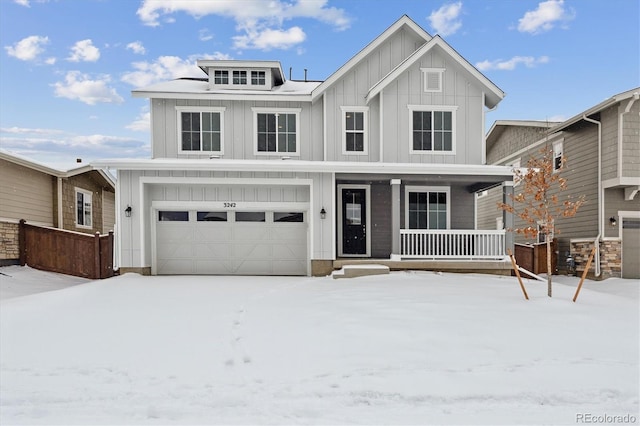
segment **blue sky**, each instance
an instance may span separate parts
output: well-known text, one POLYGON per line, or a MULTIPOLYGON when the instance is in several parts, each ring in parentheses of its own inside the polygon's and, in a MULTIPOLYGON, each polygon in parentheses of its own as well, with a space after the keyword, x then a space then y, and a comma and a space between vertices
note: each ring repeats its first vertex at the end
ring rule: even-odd
POLYGON ((304 79, 304 68, 310 80, 323 80, 405 13, 431 34, 438 34, 508 94, 495 111, 487 114, 487 130, 493 121, 506 119, 563 120, 581 112, 611 96, 640 85, 640 3, 636 0, 471 0, 449 1, 415 0, 0 0, 0 147, 54 167, 70 168, 78 156, 86 162, 102 158, 150 157, 148 100, 131 98, 132 89, 183 76, 205 76, 195 65, 197 58, 279 60, 288 77, 290 67, 294 79, 304 79))

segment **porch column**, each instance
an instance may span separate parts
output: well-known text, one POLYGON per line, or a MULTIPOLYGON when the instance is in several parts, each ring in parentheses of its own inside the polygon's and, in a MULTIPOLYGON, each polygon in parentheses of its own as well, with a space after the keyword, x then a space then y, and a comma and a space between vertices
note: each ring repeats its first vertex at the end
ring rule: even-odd
POLYGON ((392 245, 391 260, 400 260, 401 256, 400 245, 400 193, 401 179, 391 179, 390 183, 391 185, 391 225, 392 245))
MULTIPOLYGON (((508 231, 514 228, 514 215, 511 213, 503 210, 503 221, 504 227, 507 231, 505 235, 505 250, 508 251, 509 250, 514 251, 514 236, 513 232, 508 231)), ((512 205, 513 203, 511 197, 514 193, 514 185, 513 181, 504 181, 503 184, 503 196, 502 201, 503 203, 512 205)))

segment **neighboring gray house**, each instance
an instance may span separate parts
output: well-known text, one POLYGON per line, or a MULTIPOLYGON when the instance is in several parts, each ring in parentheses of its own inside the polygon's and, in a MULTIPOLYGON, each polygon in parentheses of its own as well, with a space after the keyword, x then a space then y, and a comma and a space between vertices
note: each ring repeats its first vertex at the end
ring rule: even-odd
MULTIPOLYGON (((538 155, 541 147, 553 149, 556 156, 565 156, 567 160, 566 169, 562 173, 568 181, 568 190, 562 193, 576 196, 585 195, 587 201, 573 218, 560 218, 557 223, 560 233, 556 236, 559 244, 558 257, 558 269, 566 269, 566 253, 571 252, 576 259, 578 271, 584 268, 588 255, 596 240, 599 253, 593 264, 593 274, 599 277, 611 277, 640 278, 640 158, 640 88, 635 88, 612 97, 562 123, 550 123, 530 121, 496 121, 487 135, 487 164, 525 167, 531 155, 538 155)), ((502 221, 502 214, 496 204, 502 197, 501 187, 478 194, 478 229, 496 229, 496 222, 502 221)))
POLYGON ((506 270, 511 266, 505 259, 505 230, 475 231, 475 192, 513 179, 510 167, 485 165, 485 112, 498 104, 505 94, 438 36, 431 36, 405 15, 323 82, 286 80, 279 61, 197 61, 204 74, 202 79, 179 79, 132 91, 135 97, 150 98, 152 133, 152 159, 120 159, 96 161, 93 166, 118 170, 116 251, 119 270, 156 274, 273 274, 324 275, 345 262, 381 261, 396 267, 429 267, 440 261, 438 268, 466 268, 506 270))

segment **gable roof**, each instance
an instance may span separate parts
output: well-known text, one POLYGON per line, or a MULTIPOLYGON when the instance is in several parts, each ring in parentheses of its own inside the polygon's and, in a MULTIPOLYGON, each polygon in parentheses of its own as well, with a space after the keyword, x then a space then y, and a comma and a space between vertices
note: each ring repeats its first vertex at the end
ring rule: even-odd
POLYGON ((589 116, 597 113, 615 104, 633 97, 637 101, 640 97, 640 87, 636 87, 636 88, 617 94, 590 108, 561 123, 557 126, 551 129, 551 133, 555 133, 561 131, 573 125, 578 122, 583 120, 585 116, 589 116))
POLYGON ((367 103, 377 95, 390 83, 396 79, 409 68, 413 65, 425 54, 433 49, 437 46, 441 49, 459 64, 482 84, 486 91, 485 104, 488 108, 493 108, 504 98, 505 93, 472 65, 438 35, 436 35, 430 40, 418 49, 392 70, 370 89, 366 97, 367 103))
POLYGON ((110 174, 98 169, 95 169, 92 165, 88 164, 78 167, 65 170, 58 170, 14 153, 0 149, 0 159, 46 174, 59 178, 66 178, 94 171, 98 171, 105 181, 108 186, 115 190, 115 180, 110 174))
POLYGON ((317 87, 312 91, 312 101, 314 101, 329 87, 341 78, 363 59, 382 44, 395 33, 404 27, 411 30, 426 42, 432 39, 432 36, 406 15, 404 15, 360 51, 317 87))
POLYGON ((488 132, 487 131, 486 137, 487 153, 490 149, 505 131, 510 127, 523 127, 544 128, 549 129, 556 125, 560 124, 559 122, 555 122, 531 120, 496 120, 493 124, 488 132))

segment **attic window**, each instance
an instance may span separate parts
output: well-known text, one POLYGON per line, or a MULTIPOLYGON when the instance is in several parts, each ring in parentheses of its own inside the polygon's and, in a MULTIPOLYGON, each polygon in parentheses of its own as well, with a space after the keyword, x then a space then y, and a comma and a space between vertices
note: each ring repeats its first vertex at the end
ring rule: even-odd
POLYGON ((265 71, 251 71, 251 84, 254 85, 260 85, 264 86, 266 83, 266 75, 265 71))
POLYGON ((229 78, 228 71, 224 70, 215 70, 214 73, 214 83, 217 84, 228 84, 229 82, 229 78))
POLYGON ((421 68, 423 76, 423 87, 424 92, 442 92, 442 77, 445 69, 441 68, 421 68))
POLYGON ((247 83, 247 72, 245 71, 233 71, 233 84, 236 85, 246 85, 247 83))

